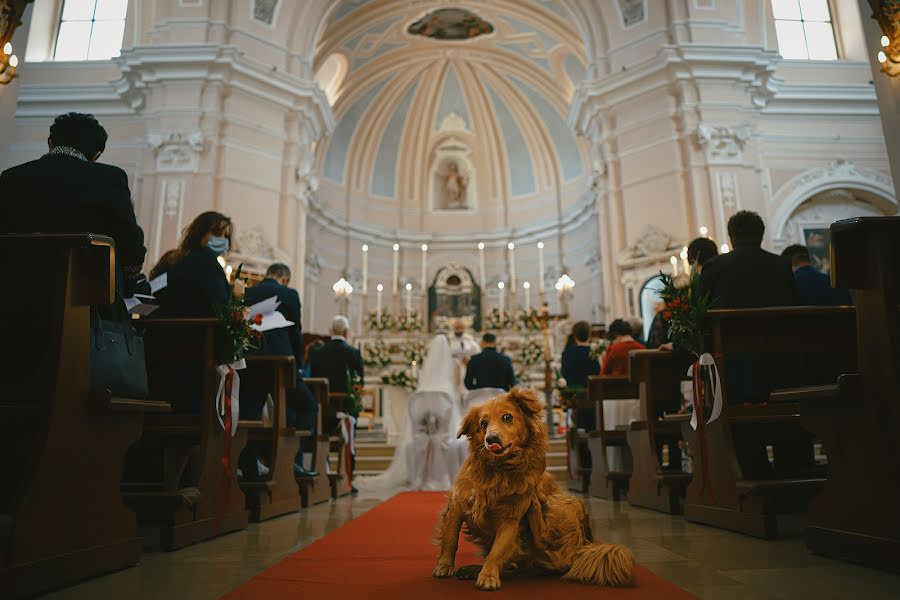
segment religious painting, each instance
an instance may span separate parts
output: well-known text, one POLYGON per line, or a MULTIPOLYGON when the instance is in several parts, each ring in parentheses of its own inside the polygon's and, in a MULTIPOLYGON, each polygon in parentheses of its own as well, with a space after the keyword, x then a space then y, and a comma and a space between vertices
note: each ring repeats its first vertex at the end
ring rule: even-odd
POLYGON ((428 291, 429 321, 429 331, 436 331, 446 330, 452 320, 462 319, 470 326, 480 330, 481 322, 481 298, 480 287, 475 283, 471 273, 468 269, 455 263, 450 263, 438 270, 433 284, 428 291))
POLYGON ((804 238, 804 242, 809 252, 812 266, 822 273, 830 274, 830 228, 804 228, 803 232, 804 238))
POLYGON ((459 8, 448 8, 434 11, 412 24, 408 29, 408 33, 440 40, 467 40, 482 35, 492 33, 494 29, 493 25, 482 19, 477 15, 467 10, 459 8))

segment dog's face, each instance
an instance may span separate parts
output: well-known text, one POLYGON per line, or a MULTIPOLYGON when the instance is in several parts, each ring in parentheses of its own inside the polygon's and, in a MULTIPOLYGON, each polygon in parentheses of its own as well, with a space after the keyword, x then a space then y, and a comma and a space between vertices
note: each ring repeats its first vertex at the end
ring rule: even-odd
POLYGON ((542 413, 543 406, 537 396, 531 391, 516 389, 470 409, 463 420, 458 436, 465 436, 469 438, 471 453, 483 460, 498 463, 516 460, 522 456, 526 450, 546 449, 546 435, 543 424, 542 413))

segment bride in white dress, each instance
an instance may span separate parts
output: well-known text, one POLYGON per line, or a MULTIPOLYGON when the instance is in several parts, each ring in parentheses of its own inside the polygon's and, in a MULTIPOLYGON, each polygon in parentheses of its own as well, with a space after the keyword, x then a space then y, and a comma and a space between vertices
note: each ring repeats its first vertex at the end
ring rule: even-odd
POLYGON ((409 397, 406 424, 397 443, 393 461, 385 472, 377 476, 356 478, 354 485, 362 491, 377 491, 389 489, 405 489, 439 491, 449 490, 467 452, 466 441, 455 438, 462 420, 456 390, 455 364, 447 337, 441 333, 430 342, 420 373, 416 391, 409 397))

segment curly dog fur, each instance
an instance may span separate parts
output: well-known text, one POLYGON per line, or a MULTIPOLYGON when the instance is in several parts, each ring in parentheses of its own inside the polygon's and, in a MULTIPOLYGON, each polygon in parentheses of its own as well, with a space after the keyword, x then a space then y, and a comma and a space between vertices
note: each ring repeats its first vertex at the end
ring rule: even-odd
POLYGON ((456 479, 437 530, 436 540, 442 550, 432 575, 439 577, 477 578, 476 585, 481 590, 495 590, 501 587, 500 574, 531 572, 561 574, 564 580, 598 585, 619 586, 631 583, 635 563, 631 551, 620 545, 594 543, 584 505, 580 500, 561 491, 553 477, 546 470, 547 435, 541 402, 532 391, 516 389, 469 410, 457 435, 469 438, 469 454, 456 479), (470 540, 480 547, 485 558, 484 566, 453 567, 463 524, 470 540))

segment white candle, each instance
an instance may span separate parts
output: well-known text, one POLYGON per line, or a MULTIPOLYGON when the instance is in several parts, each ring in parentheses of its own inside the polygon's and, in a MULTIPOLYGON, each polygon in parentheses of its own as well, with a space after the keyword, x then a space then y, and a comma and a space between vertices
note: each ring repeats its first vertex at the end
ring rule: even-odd
POLYGON ((380 282, 377 286, 377 292, 376 313, 379 320, 381 319, 382 311, 382 294, 384 287, 380 282))
POLYGON ((504 289, 505 285, 503 281, 498 282, 499 294, 499 314, 502 319, 504 312, 504 300, 505 294, 504 289))
POLYGON ((685 245, 681 251, 680 255, 682 262, 682 266, 684 274, 690 274, 690 265, 688 259, 688 249, 685 245))
POLYGON ((367 281, 368 277, 368 261, 367 259, 369 246, 365 244, 362 247, 363 256, 362 257, 362 291, 363 295, 367 294, 368 285, 367 281))
POLYGON ((480 242, 478 246, 480 258, 480 281, 481 289, 486 293, 486 285, 485 264, 484 243, 480 242))
POLYGON ((405 287, 406 291, 406 316, 408 321, 411 317, 412 307, 411 296, 412 298, 412 287, 411 283, 407 283, 405 287))
POLYGON ((530 282, 526 281, 523 284, 525 299, 525 309, 527 313, 531 310, 530 287, 530 282))
POLYGON ((699 228, 699 232, 702 237, 708 237, 708 229, 706 226, 702 226, 699 228))
POLYGON ((399 244, 395 243, 393 246, 393 275, 392 292, 395 297, 398 293, 399 289, 399 262, 398 264, 399 256, 399 244))
POLYGON ((677 257, 673 256, 670 258, 670 262, 672 266, 672 275, 677 277, 678 273, 678 262, 677 257))
POLYGON ((427 252, 428 248, 427 244, 422 244, 421 248, 422 252, 421 273, 421 286, 423 297, 427 288, 427 252))
POLYGON ((510 267, 510 288, 512 293, 515 293, 516 287, 516 281, 515 258, 514 253, 515 245, 513 242, 509 242, 507 246, 508 250, 509 263, 510 267))
POLYGON ((545 290, 544 281, 544 243, 539 241, 537 245, 538 251, 539 272, 538 291, 542 296, 545 290))

